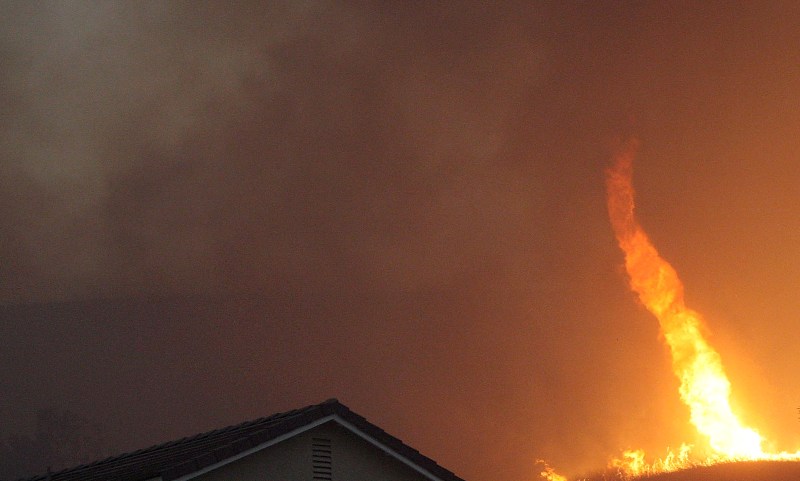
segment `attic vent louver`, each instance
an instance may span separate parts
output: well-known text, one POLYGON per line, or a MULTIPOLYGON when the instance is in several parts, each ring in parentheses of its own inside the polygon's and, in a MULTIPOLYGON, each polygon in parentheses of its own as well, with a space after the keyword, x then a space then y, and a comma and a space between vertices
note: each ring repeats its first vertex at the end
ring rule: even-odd
POLYGON ((326 481, 332 481, 332 444, 330 439, 313 437, 312 440, 312 460, 313 480, 326 481))

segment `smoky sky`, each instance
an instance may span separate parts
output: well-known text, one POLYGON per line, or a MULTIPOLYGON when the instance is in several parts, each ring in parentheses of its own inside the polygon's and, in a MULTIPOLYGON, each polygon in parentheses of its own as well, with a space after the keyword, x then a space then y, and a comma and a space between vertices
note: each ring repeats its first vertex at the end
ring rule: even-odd
POLYGON ((796 409, 800 395, 792 380, 800 364, 795 337, 800 255, 797 251, 800 105, 800 12, 792 3, 608 2, 603 4, 529 3, 311 2, 8 2, 0 6, 0 235, 0 423, 4 434, 27 430, 38 408, 66 408, 108 428, 109 451, 132 449, 334 397, 466 479, 522 481, 535 477, 537 457, 572 475, 597 469, 621 449, 640 447, 658 452, 692 437, 656 324, 630 295, 605 212, 603 174, 614 138, 636 134, 643 146, 634 171, 641 223, 687 284, 687 303, 704 313, 734 384, 735 404, 784 449, 797 449, 796 409))

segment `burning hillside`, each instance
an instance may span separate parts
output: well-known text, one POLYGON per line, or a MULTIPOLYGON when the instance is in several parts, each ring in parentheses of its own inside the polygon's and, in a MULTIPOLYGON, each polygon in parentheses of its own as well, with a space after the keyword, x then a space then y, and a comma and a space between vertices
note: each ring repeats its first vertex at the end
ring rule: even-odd
MULTIPOLYGON (((698 466, 678 471, 656 473, 637 477, 635 481, 795 481, 800 479, 800 462, 794 461, 741 461, 737 462, 724 462, 706 466, 698 466)), ((589 478, 583 481, 613 481, 625 478, 619 473, 610 472, 605 474, 589 478)))

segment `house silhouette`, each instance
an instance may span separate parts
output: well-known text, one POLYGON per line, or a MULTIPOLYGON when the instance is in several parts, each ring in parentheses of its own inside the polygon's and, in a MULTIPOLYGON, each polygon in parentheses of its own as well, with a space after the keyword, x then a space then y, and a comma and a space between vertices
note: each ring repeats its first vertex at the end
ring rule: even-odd
POLYGON ((33 477, 29 481, 220 481, 224 480, 253 481, 464 481, 453 473, 363 418, 334 398, 321 403, 150 447, 57 472, 33 477))

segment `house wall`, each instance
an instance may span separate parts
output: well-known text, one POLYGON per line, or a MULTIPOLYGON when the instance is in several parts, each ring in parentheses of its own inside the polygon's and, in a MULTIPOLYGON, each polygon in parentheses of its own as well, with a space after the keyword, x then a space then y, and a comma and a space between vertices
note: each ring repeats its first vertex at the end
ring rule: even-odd
POLYGON ((429 481, 431 480, 361 438, 347 429, 332 421, 271 446, 251 455, 195 478, 198 481, 313 481, 397 481, 429 481), (316 437, 317 454, 325 453, 326 442, 318 439, 330 440, 331 449, 330 476, 326 475, 328 471, 324 454, 317 457, 317 473, 315 478, 312 454, 316 437))

